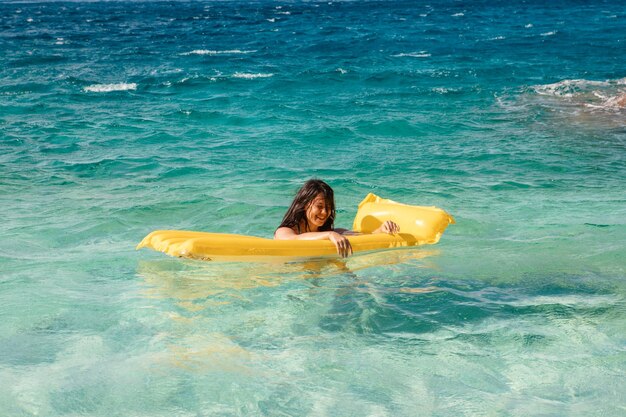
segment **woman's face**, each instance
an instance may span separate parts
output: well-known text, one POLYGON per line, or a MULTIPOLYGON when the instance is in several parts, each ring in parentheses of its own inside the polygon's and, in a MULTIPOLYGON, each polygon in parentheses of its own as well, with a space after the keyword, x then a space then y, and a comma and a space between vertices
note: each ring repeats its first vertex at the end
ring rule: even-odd
POLYGON ((323 194, 319 193, 309 204, 306 211, 306 216, 308 223, 310 231, 316 231, 324 225, 330 214, 325 200, 323 194))

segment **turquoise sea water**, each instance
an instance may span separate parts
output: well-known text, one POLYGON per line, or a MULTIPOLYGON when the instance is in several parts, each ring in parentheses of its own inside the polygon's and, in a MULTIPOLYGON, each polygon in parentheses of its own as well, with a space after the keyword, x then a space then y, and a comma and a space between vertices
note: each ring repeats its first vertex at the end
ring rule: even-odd
POLYGON ((2 2, 0 11, 0 416, 626 416, 626 109, 617 106, 617 96, 626 93, 626 11, 620 2, 539 1, 335 2, 2 2), (457 218, 437 245, 410 250, 365 254, 340 262, 313 261, 287 264, 217 263, 182 260, 134 247, 152 229, 184 229, 271 236, 300 184, 310 177, 324 178, 336 191, 339 227, 349 227, 359 201, 369 192, 410 204, 438 205, 457 218))

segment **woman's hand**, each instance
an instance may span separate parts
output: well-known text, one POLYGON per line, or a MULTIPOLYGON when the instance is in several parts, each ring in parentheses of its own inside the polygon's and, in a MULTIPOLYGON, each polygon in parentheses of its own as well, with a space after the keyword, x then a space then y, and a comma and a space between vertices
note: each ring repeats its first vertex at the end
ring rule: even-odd
POLYGON ((394 222, 389 220, 386 220, 380 227, 376 229, 373 233, 380 233, 395 234, 399 232, 400 231, 400 227, 394 222))
POLYGON ((344 236, 336 232, 332 231, 333 232, 329 232, 328 239, 335 245, 337 249, 337 253, 342 257, 346 257, 352 254, 353 252, 351 245, 348 239, 344 236))

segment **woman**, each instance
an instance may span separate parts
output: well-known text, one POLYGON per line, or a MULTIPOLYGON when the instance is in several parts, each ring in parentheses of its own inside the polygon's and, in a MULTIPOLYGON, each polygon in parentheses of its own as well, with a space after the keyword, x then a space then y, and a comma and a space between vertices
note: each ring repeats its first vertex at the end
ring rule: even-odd
MULTIPOLYGON (((353 253, 349 240, 344 235, 357 234, 346 229, 334 229, 335 211, 334 194, 332 188, 322 180, 312 179, 306 182, 298 192, 274 235, 274 239, 281 240, 321 240, 328 239, 335 245, 340 256, 345 257, 353 253)), ((386 221, 372 233, 386 233, 393 234, 399 232, 399 228, 397 224, 391 221, 386 221)))

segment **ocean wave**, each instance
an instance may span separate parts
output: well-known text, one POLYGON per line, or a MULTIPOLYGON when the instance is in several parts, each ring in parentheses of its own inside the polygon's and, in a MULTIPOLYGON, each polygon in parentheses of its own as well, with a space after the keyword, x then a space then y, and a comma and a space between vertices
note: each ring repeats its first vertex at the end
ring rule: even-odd
POLYGON ((541 33, 541 36, 545 36, 544 37, 548 36, 552 36, 556 34, 558 32, 556 31, 551 31, 549 32, 541 33))
POLYGON ((602 102, 598 104, 590 103, 586 103, 585 106, 589 108, 596 109, 622 109, 626 108, 626 91, 614 96, 606 96, 598 93, 594 93, 594 95, 602 100, 602 102))
POLYGON ((620 301, 618 297, 607 295, 606 296, 598 295, 593 296, 588 294, 583 295, 571 294, 572 295, 550 296, 550 295, 530 297, 511 301, 500 301, 497 303, 510 305, 516 307, 531 307, 553 305, 560 305, 583 308, 596 307, 603 307, 613 305, 620 301))
POLYGON ((626 91, 623 87, 626 83, 626 78, 614 80, 597 81, 581 79, 563 80, 556 83, 532 86, 530 90, 541 96, 553 97, 559 100, 564 100, 568 103, 578 104, 590 109, 608 110, 612 111, 617 110, 622 111, 626 106, 626 91))
POLYGON ((256 50, 244 50, 235 49, 231 50, 195 50, 188 52, 180 54, 184 56, 195 55, 229 55, 244 54, 248 54, 256 52, 256 50))
POLYGON ((237 72, 232 75, 233 78, 247 79, 266 78, 272 77, 275 74, 269 73, 243 73, 237 72))
POLYGON ((223 76, 222 72, 215 70, 213 75, 202 75, 196 74, 188 75, 184 77, 179 80, 172 82, 170 82, 170 85, 174 84, 175 85, 191 85, 197 83, 201 83, 207 81, 214 82, 223 76))
POLYGON ((572 97, 578 93, 584 92, 590 88, 597 87, 606 87, 610 85, 610 82, 606 81, 595 81, 580 79, 573 79, 571 80, 565 80, 550 84, 542 85, 538 85, 531 87, 537 94, 544 95, 548 95, 562 97, 572 97))
POLYGON ((401 53, 393 55, 391 56, 394 57, 407 57, 424 58, 431 57, 431 54, 426 51, 419 51, 421 52, 401 53))
POLYGON ((118 83, 116 84, 96 84, 88 86, 83 89, 86 92, 109 92, 120 91, 137 90, 137 83, 118 83))
POLYGON ((455 88, 437 87, 435 87, 430 89, 433 93, 440 94, 445 95, 443 94, 458 93, 463 92, 463 90, 459 88, 455 88))

